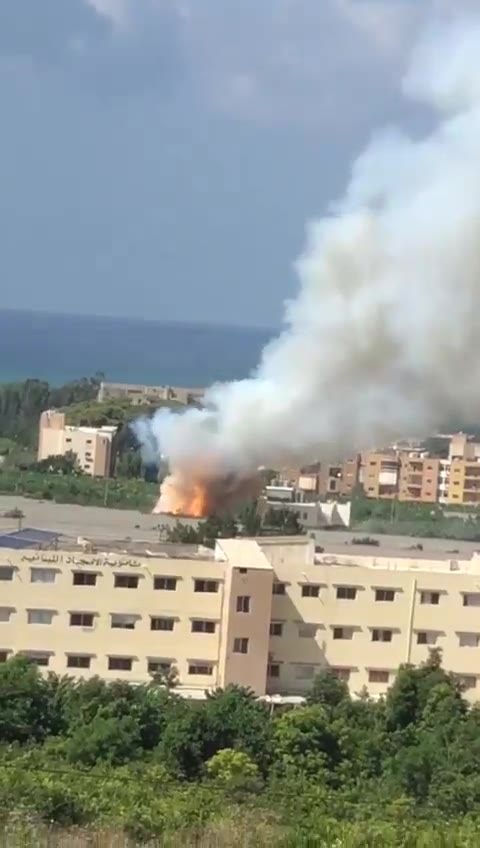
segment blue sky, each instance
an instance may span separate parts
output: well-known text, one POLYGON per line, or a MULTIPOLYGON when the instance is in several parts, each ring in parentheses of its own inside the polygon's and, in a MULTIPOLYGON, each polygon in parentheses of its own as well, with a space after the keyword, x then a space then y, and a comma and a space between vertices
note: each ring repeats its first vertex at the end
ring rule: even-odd
POLYGON ((395 121, 417 129, 424 117, 403 101, 400 92, 401 74, 412 42, 427 20, 447 15, 461 7, 474 8, 477 0, 4 0, 0 4, 0 252, 1 306, 6 307, 273 326, 281 319, 283 301, 295 293, 296 280, 291 265, 302 246, 305 221, 324 212, 343 189, 352 157, 365 143, 374 127, 395 121))

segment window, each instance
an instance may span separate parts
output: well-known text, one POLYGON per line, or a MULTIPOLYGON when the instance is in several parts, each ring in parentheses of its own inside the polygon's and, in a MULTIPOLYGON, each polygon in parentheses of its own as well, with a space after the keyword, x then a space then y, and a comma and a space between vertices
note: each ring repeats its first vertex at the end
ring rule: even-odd
POLYGON ((375 589, 375 602, 393 602, 395 599, 395 590, 391 589, 375 589))
POLYGON ((12 608, 8 607, 0 607, 0 623, 6 623, 10 621, 10 618, 13 611, 12 608))
POLYGON ((43 624, 48 625, 52 623, 53 617, 55 613, 53 610, 41 609, 32 609, 27 611, 28 624, 43 624))
POLYGON ((302 597, 318 598, 319 596, 320 586, 315 584, 303 584, 302 587, 302 597))
POLYGON ((279 678, 280 676, 280 665, 277 663, 270 663, 267 667, 267 676, 271 678, 279 678))
POLYGON ((440 593, 435 591, 422 591, 420 594, 420 604, 438 605, 440 600, 440 593))
POLYGON ((91 662, 91 657, 86 655, 67 655, 67 668, 89 669, 91 662))
POLYGON ((283 623, 281 622, 271 622, 270 625, 270 636, 281 637, 283 633, 283 623))
POLYGON ((350 678, 351 670, 350 668, 332 668, 331 670, 334 675, 340 680, 344 682, 348 682, 350 678))
POLYGON ((240 568, 239 569, 239 573, 242 574, 247 574, 249 569, 242 567, 240 568))
POLYGON ((372 629, 371 641, 382 642, 392 642, 392 630, 384 629, 372 629))
POLYGON ((463 606, 473 606, 477 607, 480 606, 480 593, 463 593, 463 606))
POLYGON ((175 618, 156 617, 152 617, 150 629, 154 631, 174 631, 175 618))
POLYGON ((90 628, 93 627, 94 621, 94 613, 82 613, 79 612, 75 613, 70 613, 70 626, 75 626, 86 627, 90 628))
POLYGON ((250 613, 250 602, 251 598, 248 596, 237 596, 236 611, 242 613, 250 613))
POLYGON ((86 442, 86 444, 92 444, 92 439, 87 439, 86 442))
POLYGON ((368 681, 371 683, 380 683, 385 684, 389 682, 390 672, 385 670, 380 670, 370 669, 368 675, 368 681))
POLYGON ((218 590, 218 581, 196 579, 194 582, 194 592, 211 593, 216 593, 218 590))
POLYGON ((464 690, 476 688, 477 678, 473 675, 457 675, 457 679, 459 683, 464 690))
POLYGON ((111 615, 111 628, 115 628, 124 629, 134 630, 136 623, 139 617, 135 615, 116 613, 111 615))
POLYGON ((211 634, 215 633, 216 627, 216 622, 212 621, 204 620, 192 620, 191 625, 191 632, 196 633, 207 633, 211 634))
POLYGON ((233 648, 233 652, 239 654, 248 654, 248 645, 249 641, 248 638, 242 637, 238 637, 234 639, 233 648))
POLYGON ((73 572, 73 585, 88 586, 95 586, 97 579, 97 574, 90 572, 85 572, 73 572))
POLYGON ((337 599, 355 600, 357 591, 356 587, 342 586, 337 587, 336 595, 337 599))
POLYGON ((348 640, 353 638, 353 629, 344 627, 333 627, 333 640, 348 640))
POLYGON ((480 642, 480 634, 476 633, 470 633, 467 632, 463 633, 459 633, 459 647, 478 647, 480 642))
POLYGON ((0 581, 13 581, 13 575, 14 571, 13 567, 9 566, 0 566, 0 581))
POLYGON ((172 663, 168 661, 162 660, 150 659, 147 666, 148 672, 152 674, 159 673, 169 673, 172 668, 172 663))
POLYGON ((112 656, 108 658, 108 670, 132 671, 132 663, 133 661, 131 657, 112 657, 112 656))
POLYGON ((308 665, 299 665, 296 669, 296 678, 303 680, 309 680, 313 678, 315 674, 315 670, 314 666, 308 665))
POLYGON ((115 588, 123 588, 134 589, 138 588, 139 577, 138 576, 122 574, 123 575, 115 575, 115 580, 114 584, 115 588))
POLYGON ((190 663, 188 667, 188 675, 201 675, 208 676, 212 675, 213 671, 213 665, 210 663, 205 663, 200 662, 196 663, 190 663))
POLYGON ((3 663, 7 662, 8 656, 8 652, 3 650, 1 651, 0 652, 0 663, 3 663))
POLYGON ((57 573, 55 569, 46 568, 42 568, 32 567, 30 575, 30 581, 33 583, 45 583, 52 584, 55 582, 57 573))
POLYGON ((45 652, 29 651, 25 651, 24 654, 30 661, 32 663, 36 665, 45 667, 49 665, 50 658, 49 654, 45 652))
POLYGON ((313 624, 300 624, 298 628, 298 634, 300 638, 315 638, 317 632, 318 626, 313 624))
POLYGON ((286 594, 286 584, 278 582, 274 582, 273 585, 272 590, 272 594, 275 595, 280 595, 282 596, 286 594))
POLYGON ((417 644, 422 645, 435 645, 437 641, 437 633, 430 631, 417 631, 417 644))
POLYGON ((154 590, 171 591, 176 591, 177 582, 177 578, 173 577, 169 577, 156 576, 154 579, 154 590))

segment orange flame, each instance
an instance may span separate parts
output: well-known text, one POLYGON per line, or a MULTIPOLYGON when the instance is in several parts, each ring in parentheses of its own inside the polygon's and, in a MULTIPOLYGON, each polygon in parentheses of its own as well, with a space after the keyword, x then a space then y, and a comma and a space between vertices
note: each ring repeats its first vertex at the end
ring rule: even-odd
POLYGON ((257 477, 210 476, 190 474, 183 471, 176 470, 165 478, 161 486, 159 499, 154 509, 154 513, 166 513, 186 517, 203 518, 214 513, 225 510, 247 497, 257 495, 259 491, 259 482, 257 477))

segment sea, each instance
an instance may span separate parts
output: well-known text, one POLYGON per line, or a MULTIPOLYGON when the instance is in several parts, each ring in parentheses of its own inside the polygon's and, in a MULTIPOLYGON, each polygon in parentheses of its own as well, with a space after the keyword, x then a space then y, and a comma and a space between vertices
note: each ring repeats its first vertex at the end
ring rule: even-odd
POLYGON ((34 378, 45 380, 56 386, 75 379, 92 376, 97 372, 103 372, 107 381, 203 388, 217 381, 228 381, 247 377, 257 366, 263 348, 276 331, 232 326, 165 322, 129 318, 50 314, 43 312, 0 310, 0 383, 11 382, 34 378))

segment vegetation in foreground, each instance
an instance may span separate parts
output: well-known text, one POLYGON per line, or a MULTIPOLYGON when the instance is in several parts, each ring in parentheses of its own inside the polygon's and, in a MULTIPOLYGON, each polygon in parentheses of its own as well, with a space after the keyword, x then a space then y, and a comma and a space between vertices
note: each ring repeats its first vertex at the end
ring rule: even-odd
POLYGON ((133 686, 123 682, 107 683, 95 678, 84 682, 40 674, 38 668, 22 657, 14 657, 0 667, 0 844, 10 845, 77 845, 280 846, 319 845, 334 848, 381 848, 385 846, 437 848, 476 848, 480 843, 480 707, 468 707, 456 680, 442 669, 439 653, 434 651, 420 668, 403 667, 384 700, 373 701, 366 692, 352 701, 345 685, 327 670, 317 676, 304 706, 276 709, 255 699, 251 692, 235 687, 217 691, 201 702, 187 701, 177 696, 172 678, 154 677, 149 685, 133 686), (96 830, 98 842, 87 841, 96 830))

